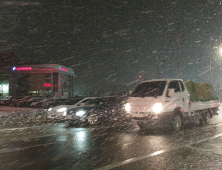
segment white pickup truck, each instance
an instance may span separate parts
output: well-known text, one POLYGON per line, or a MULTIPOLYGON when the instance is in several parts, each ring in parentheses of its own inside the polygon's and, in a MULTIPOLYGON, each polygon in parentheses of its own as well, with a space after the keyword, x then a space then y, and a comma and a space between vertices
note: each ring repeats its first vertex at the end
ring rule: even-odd
MULTIPOLYGON (((191 92, 193 98, 196 97, 196 101, 190 101, 191 97, 185 84, 182 79, 156 79, 154 80, 150 80, 140 83, 130 95, 128 102, 125 106, 125 109, 127 113, 127 117, 134 119, 141 128, 161 128, 170 127, 175 130, 180 130, 184 124, 191 122, 209 123, 209 122, 214 114, 215 116, 220 105, 219 100, 213 96, 213 90, 211 85, 203 83, 204 84, 199 83, 199 86, 196 86, 196 91, 200 91, 198 95, 193 92, 191 92), (204 89, 204 92, 199 90, 204 89), (208 88, 203 88, 203 86, 206 87, 208 88)), ((193 89, 191 90, 195 91, 194 87, 196 83, 192 83, 193 89)))

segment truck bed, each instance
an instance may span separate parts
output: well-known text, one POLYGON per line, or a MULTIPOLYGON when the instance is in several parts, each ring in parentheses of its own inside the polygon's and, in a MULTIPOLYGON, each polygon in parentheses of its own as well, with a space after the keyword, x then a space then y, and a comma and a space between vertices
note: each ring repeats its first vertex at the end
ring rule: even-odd
POLYGON ((190 111, 193 112, 191 111, 202 110, 212 108, 217 108, 221 105, 220 104, 218 100, 209 100, 211 101, 197 102, 191 102, 191 107, 190 111))

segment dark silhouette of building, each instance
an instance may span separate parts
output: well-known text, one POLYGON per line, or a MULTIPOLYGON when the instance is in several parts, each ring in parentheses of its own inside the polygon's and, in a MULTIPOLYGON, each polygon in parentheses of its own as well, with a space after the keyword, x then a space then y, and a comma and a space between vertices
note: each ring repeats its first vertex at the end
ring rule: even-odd
POLYGON ((0 52, 0 82, 8 80, 8 78, 10 71, 11 67, 13 67, 15 65, 25 64, 24 63, 16 54, 17 53, 11 52, 0 52))

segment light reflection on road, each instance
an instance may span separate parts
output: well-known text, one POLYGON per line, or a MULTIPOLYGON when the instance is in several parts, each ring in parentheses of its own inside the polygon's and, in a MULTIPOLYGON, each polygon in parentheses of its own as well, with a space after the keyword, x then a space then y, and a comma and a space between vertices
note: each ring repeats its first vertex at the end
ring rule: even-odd
POLYGON ((74 138, 73 143, 74 149, 79 151, 83 151, 84 149, 84 151, 89 149, 89 129, 86 129, 82 128, 80 129, 78 130, 80 131, 76 131, 72 133, 74 138))

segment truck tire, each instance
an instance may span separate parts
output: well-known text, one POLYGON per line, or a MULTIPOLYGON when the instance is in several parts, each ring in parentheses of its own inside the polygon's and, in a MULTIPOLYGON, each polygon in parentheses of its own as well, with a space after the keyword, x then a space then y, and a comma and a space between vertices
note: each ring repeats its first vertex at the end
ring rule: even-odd
POLYGON ((172 117, 171 125, 171 129, 175 131, 177 131, 181 130, 183 126, 183 122, 182 118, 180 114, 177 113, 173 115, 175 116, 172 117))
POLYGON ((211 116, 212 117, 209 111, 207 111, 204 116, 203 119, 203 120, 205 124, 209 124, 211 120, 211 116))

